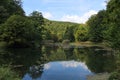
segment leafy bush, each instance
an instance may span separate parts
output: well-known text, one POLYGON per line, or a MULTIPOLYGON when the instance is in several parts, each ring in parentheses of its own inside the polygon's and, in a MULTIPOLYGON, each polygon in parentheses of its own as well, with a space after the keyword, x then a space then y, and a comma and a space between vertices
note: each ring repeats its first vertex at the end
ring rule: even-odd
POLYGON ((0 80, 19 80, 21 79, 17 76, 19 75, 14 74, 16 73, 14 72, 8 67, 0 67, 0 80))
POLYGON ((120 80, 120 73, 118 72, 113 72, 109 78, 109 80, 120 80))
POLYGON ((37 42, 35 41, 39 41, 41 40, 41 36, 40 32, 41 32, 39 27, 37 26, 39 25, 35 26, 35 22, 34 21, 27 18, 23 16, 15 15, 14 15, 9 18, 8 19, 1 27, 2 31, 1 36, 2 40, 8 43, 10 45, 8 46, 19 47, 26 47, 32 45, 32 43, 37 42))
POLYGON ((84 25, 80 25, 76 31, 75 32, 75 40, 78 41, 87 41, 89 39, 88 34, 88 27, 84 25))

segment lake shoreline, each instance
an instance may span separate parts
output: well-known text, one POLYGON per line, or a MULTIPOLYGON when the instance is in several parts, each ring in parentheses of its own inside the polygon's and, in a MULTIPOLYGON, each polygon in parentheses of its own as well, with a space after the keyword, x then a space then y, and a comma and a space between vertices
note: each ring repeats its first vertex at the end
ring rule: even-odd
POLYGON ((89 75, 87 76, 87 80, 108 80, 110 76, 110 73, 100 73, 93 75, 89 75))
POLYGON ((100 47, 102 47, 107 50, 112 50, 112 49, 107 43, 103 42, 98 43, 87 41, 85 42, 73 42, 69 44, 72 46, 78 46, 91 47, 95 46, 100 47))

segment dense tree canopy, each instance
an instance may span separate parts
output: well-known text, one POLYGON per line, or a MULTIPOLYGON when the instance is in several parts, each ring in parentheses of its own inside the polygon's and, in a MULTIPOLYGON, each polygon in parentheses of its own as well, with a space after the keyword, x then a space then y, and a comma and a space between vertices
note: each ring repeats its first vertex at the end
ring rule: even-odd
MULTIPOLYGON (((23 45, 28 44, 28 42, 36 40, 35 39, 37 38, 35 38, 38 33, 35 32, 37 31, 34 27, 34 22, 33 21, 21 16, 17 15, 14 15, 10 17, 5 23, 5 24, 2 25, 1 28, 3 30, 1 36, 2 39, 7 42, 11 45, 11 44, 17 46, 17 45, 21 46, 18 44, 25 44, 23 45)), ((38 35, 37 37, 39 37, 38 35)))
POLYGON ((104 10, 100 11, 99 11, 97 15, 95 15, 91 16, 91 17, 87 22, 87 23, 89 27, 89 32, 90 40, 94 42, 99 42, 103 41, 104 35, 104 33, 102 32, 104 32, 106 28, 105 27, 105 20, 104 20, 106 16, 106 11, 104 10))
POLYGON ((3 41, 7 42, 8 44, 9 45, 15 47, 20 47, 20 46, 22 47, 29 46, 35 42, 38 43, 40 43, 42 39, 42 35, 43 29, 44 20, 42 14, 39 12, 35 11, 29 16, 25 16, 24 11, 22 8, 22 4, 21 0, 4 0, 0 2, 0 40, 3 41))
POLYGON ((85 25, 81 25, 76 29, 75 34, 75 40, 78 41, 87 41, 88 39, 88 27, 85 25))
MULTIPOLYGON (((1 40, 4 40, 8 42, 12 40, 13 38, 14 37, 10 37, 14 34, 15 30, 18 30, 19 28, 15 28, 14 25, 18 25, 17 27, 21 26, 26 28, 27 29, 24 30, 29 30, 30 28, 29 35, 25 37, 27 42, 27 40, 29 40, 34 41, 33 36, 38 42, 42 40, 42 37, 44 37, 44 39, 51 39, 55 41, 61 41, 65 39, 67 39, 71 41, 85 41, 89 39, 90 40, 94 42, 101 42, 105 40, 109 41, 111 45, 115 47, 119 47, 120 43, 119 44, 120 40, 118 37, 120 36, 119 34, 119 30, 120 31, 118 26, 120 26, 120 18, 119 20, 120 15, 119 4, 120 2, 117 0, 110 0, 108 3, 107 8, 108 9, 99 11, 98 14, 91 16, 87 22, 87 28, 86 25, 84 25, 82 27, 78 27, 82 25, 79 24, 66 22, 63 22, 51 21, 43 18, 42 13, 37 11, 33 11, 29 16, 25 16, 22 8, 22 4, 21 0, 2 0, 0 4, 0 23, 1 25, 0 30, 1 40), (22 16, 18 18, 18 15, 22 16), (8 32, 5 32, 5 30, 8 30, 8 32), (9 33, 10 30, 11 30, 12 33, 9 33), (31 26, 27 28, 27 26, 31 26), (30 23, 28 25, 27 24, 27 23, 30 23), (15 21, 15 20, 17 21, 16 23, 15 21), (11 22, 12 24, 12 25, 10 24, 11 22), (9 38, 8 35, 8 33, 9 34, 9 38), (29 36, 30 39, 28 39, 29 36), (23 21, 24 23, 21 22, 23 21), (16 19, 14 18, 16 17, 16 19), (23 18, 24 16, 24 20, 23 18), (15 23, 13 23, 14 21, 15 23), (13 15, 15 16, 12 16, 13 15), (11 16, 13 17, 10 17, 11 16), (13 18, 15 19, 12 19, 13 18)), ((22 34, 21 34, 18 36, 25 34, 27 33, 22 32, 22 30, 21 31, 22 34)), ((20 28, 21 29, 23 28, 20 28)), ((16 34, 17 36, 17 33, 16 34)))
MULTIPOLYGON (((46 19, 44 20, 45 22, 45 28, 49 31, 47 32, 51 32, 48 34, 51 34, 52 38, 51 39, 59 41, 63 41, 64 39, 69 39, 70 41, 74 41, 75 40, 74 37, 74 33, 75 29, 80 25, 76 23, 65 22, 55 21, 51 21, 46 19), (71 31, 72 31, 72 32, 71 33, 71 31), (67 35, 68 35, 68 36, 67 37, 67 35), (70 35, 71 35, 71 36, 70 37, 70 35), (69 37, 70 38, 68 38, 68 37, 69 37), (73 39, 72 40, 72 38, 73 38, 73 39)), ((50 38, 49 37, 49 39, 50 39, 50 38)))
POLYGON ((24 12, 21 6, 22 4, 21 5, 21 0, 3 0, 1 1, 0 2, 0 24, 4 22, 6 22, 4 21, 8 19, 6 18, 8 18, 12 15, 16 15, 14 14, 20 15, 24 15, 24 12))
POLYGON ((120 31, 120 26, 119 28, 120 24, 120 5, 119 7, 120 1, 118 0, 109 0, 107 4, 107 8, 106 10, 102 10, 98 12, 98 14, 91 16, 91 17, 87 22, 87 23, 89 27, 89 36, 91 41, 96 42, 100 42, 104 40, 107 40, 111 46, 111 47, 118 48, 119 50, 120 46, 120 33, 119 35, 120 31))
POLYGON ((44 20, 41 12, 35 11, 34 11, 30 14, 30 18, 37 23, 35 24, 37 25, 41 25, 39 26, 44 25, 44 20))
POLYGON ((108 38, 107 38, 110 43, 112 47, 117 48, 119 49, 120 47, 120 0, 111 0, 108 2, 107 9, 108 19, 107 24, 108 22, 108 27, 109 27, 107 32, 108 36, 108 38))
POLYGON ((37 33, 39 37, 38 37, 34 37, 37 39, 38 38, 39 42, 42 40, 42 36, 45 30, 44 27, 44 19, 41 12, 35 11, 34 11, 30 14, 29 18, 33 21, 34 21, 34 28, 36 29, 36 33, 37 33))
POLYGON ((75 26, 69 26, 71 27, 66 27, 65 34, 64 32, 63 39, 66 40, 70 40, 71 42, 75 41, 74 32, 74 30, 75 26))

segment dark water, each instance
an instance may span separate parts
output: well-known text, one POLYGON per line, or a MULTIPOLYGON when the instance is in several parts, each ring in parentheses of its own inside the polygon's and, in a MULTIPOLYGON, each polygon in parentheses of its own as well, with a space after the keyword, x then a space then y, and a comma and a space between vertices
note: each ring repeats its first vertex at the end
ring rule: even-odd
POLYGON ((108 72, 110 72, 114 70, 115 68, 115 58, 112 51, 108 51, 101 47, 93 46, 95 47, 80 47, 82 46, 66 48, 58 47, 43 46, 42 48, 36 49, 0 49, 0 62, 3 66, 3 64, 8 64, 12 65, 14 70, 20 74, 23 80, 86 80, 87 75, 93 75, 97 73, 108 72))

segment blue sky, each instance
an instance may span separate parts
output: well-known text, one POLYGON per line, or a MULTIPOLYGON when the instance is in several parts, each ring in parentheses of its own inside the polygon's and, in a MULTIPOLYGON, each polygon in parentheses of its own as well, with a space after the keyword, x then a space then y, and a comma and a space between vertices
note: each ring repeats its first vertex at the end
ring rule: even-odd
POLYGON ((106 8, 105 0, 23 0, 23 9, 25 10, 26 14, 27 15, 28 15, 32 12, 34 11, 38 11, 42 12, 43 16, 48 19, 53 20, 62 21, 66 21, 80 23, 85 23, 91 15, 96 14, 98 11, 106 8))

